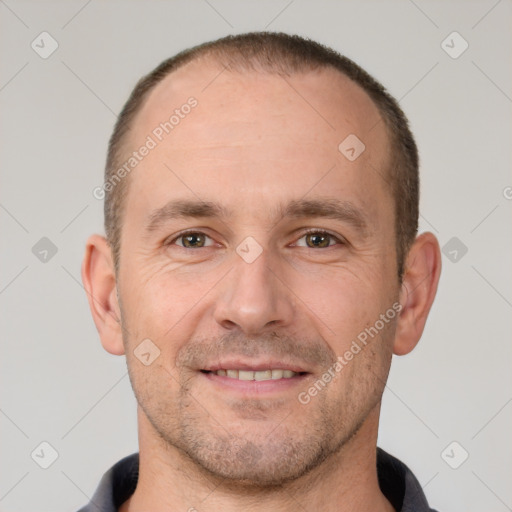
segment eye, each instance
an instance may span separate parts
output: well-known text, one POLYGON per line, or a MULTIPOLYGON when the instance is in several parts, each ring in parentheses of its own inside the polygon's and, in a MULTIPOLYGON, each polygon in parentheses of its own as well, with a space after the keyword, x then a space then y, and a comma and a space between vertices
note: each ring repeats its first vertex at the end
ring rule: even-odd
POLYGON ((299 240, 305 239, 305 245, 301 244, 297 242, 295 245, 311 248, 326 248, 335 245, 345 245, 345 242, 336 236, 326 231, 318 230, 308 230, 299 240))
POLYGON ((184 248, 189 249, 201 248, 206 247, 213 245, 213 243, 207 244, 207 240, 213 241, 212 239, 204 233, 195 231, 191 231, 182 233, 178 236, 168 242, 165 242, 165 245, 177 245, 184 248))
MULTIPOLYGON (((331 247, 335 245, 345 245, 346 243, 339 237, 329 232, 322 230, 311 229, 304 233, 300 239, 294 245, 308 248, 319 249, 331 247), (304 239, 304 243, 299 242, 304 239)), ((198 231, 188 231, 182 233, 170 240, 165 242, 166 246, 176 245, 186 249, 197 249, 207 247, 214 245, 213 241, 209 236, 202 232, 198 231)))

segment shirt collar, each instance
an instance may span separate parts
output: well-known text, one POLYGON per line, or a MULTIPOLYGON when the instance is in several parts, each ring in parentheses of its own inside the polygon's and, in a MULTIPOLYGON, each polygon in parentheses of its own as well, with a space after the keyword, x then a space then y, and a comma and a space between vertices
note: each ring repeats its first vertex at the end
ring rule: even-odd
MULTIPOLYGON (((422 488, 415 476, 405 464, 380 448, 377 448, 377 469, 379 485, 382 492, 398 512, 435 512, 428 504, 422 488)), ((139 471, 139 454, 135 453, 122 459, 109 469, 102 478, 98 487, 89 504, 82 508, 78 512, 117 512, 119 507, 134 493, 137 484, 139 471)))

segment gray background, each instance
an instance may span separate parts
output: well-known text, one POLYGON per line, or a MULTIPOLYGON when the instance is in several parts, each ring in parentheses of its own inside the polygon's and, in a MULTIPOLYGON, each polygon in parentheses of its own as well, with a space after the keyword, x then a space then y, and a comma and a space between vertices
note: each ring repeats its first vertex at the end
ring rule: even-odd
POLYGON ((0 415, 1 440, 0 511, 75 511, 89 499, 105 470, 122 457, 137 450, 135 405, 123 358, 106 354, 100 344, 80 281, 80 266, 87 235, 102 231, 102 202, 93 198, 92 189, 101 184, 106 145, 116 117, 137 79, 165 58, 186 47, 228 34, 261 29, 285 31, 313 37, 354 59, 388 87, 408 114, 420 148, 422 181, 421 227, 435 232, 444 247, 442 281, 423 339, 411 355, 395 359, 384 399, 379 444, 406 462, 414 470, 432 505, 442 511, 512 511, 511 462, 512 401, 511 342, 512 282, 510 216, 512 207, 511 144, 511 1, 445 2, 419 0, 342 2, 213 0, 142 2, 86 1, 40 2, 0 0, 1 76, 0 83, 2 159, 0 209, 2 236, 0 291, 2 345, 0 415), (46 30, 60 46, 45 60, 30 45, 46 30), (441 43, 456 30, 470 46, 458 58, 448 55, 461 50, 463 42, 457 35, 441 43), (59 456, 47 470, 39 465, 51 462, 51 450, 39 443, 50 442, 59 456), (45 236, 58 248, 56 254, 42 252, 48 243, 45 236))

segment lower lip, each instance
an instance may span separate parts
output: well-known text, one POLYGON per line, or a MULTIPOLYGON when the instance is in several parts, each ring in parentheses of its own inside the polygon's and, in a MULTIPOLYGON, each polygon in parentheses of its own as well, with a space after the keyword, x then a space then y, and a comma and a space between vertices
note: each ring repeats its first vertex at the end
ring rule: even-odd
POLYGON ((211 382, 225 389, 228 388, 240 392, 250 394, 261 394, 286 391, 304 383, 309 374, 296 375, 295 377, 270 380, 258 381, 254 380, 246 381, 218 375, 213 373, 206 373, 200 372, 200 374, 211 382))

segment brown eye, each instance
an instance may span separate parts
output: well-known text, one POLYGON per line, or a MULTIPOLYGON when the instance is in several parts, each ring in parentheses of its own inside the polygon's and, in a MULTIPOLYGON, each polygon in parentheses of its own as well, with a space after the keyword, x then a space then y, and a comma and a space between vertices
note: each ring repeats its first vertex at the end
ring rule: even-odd
POLYGON ((328 234, 316 233, 311 234, 306 234, 306 242, 309 247, 316 248, 320 248, 329 247, 330 243, 331 236, 328 234))
POLYGON ((175 244, 184 248, 202 248, 207 246, 207 240, 209 237, 203 233, 197 232, 189 232, 181 235, 177 237, 174 241, 175 244))
POLYGON ((327 248, 336 245, 344 245, 343 241, 328 232, 315 230, 311 230, 304 234, 299 240, 296 245, 303 247, 319 249, 327 248))

